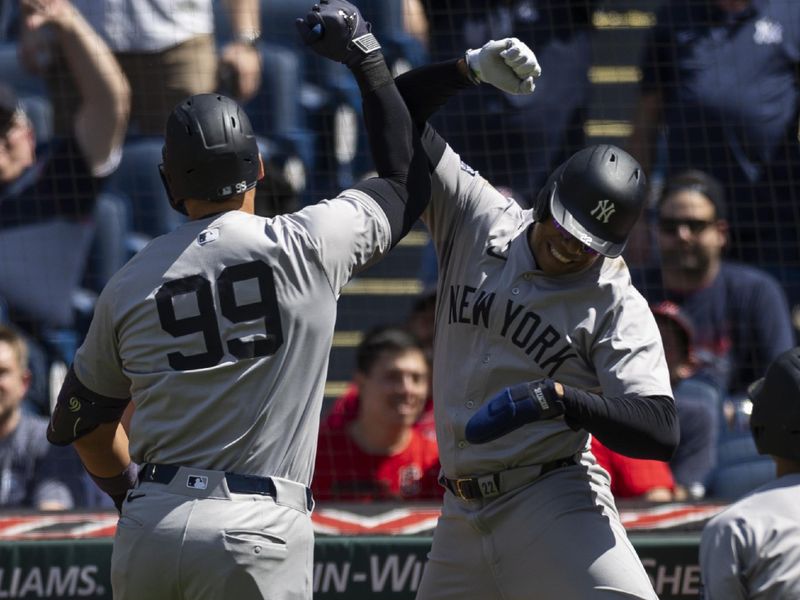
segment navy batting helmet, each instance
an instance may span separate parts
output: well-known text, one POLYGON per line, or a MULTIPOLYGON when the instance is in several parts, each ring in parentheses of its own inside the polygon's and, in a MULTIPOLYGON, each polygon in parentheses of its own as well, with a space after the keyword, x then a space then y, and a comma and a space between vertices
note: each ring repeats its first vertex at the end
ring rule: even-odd
POLYGON ((616 146, 601 144, 584 148, 570 157, 553 172, 536 198, 533 208, 533 218, 539 222, 551 214, 557 222, 581 242, 607 257, 618 257, 624 249, 633 226, 639 218, 644 207, 646 194, 646 177, 639 163, 629 154, 616 146))
POLYGON ((216 201, 222 201, 255 187, 260 171, 258 144, 249 119, 242 108, 234 101, 220 94, 198 94, 190 97, 174 108, 167 121, 163 151, 163 163, 159 168, 173 208, 185 214, 184 200, 189 198, 216 201))
POLYGON ((782 457, 800 461, 800 348, 797 347, 780 355, 769 367, 764 378, 757 381, 749 387, 748 394, 753 402, 753 408, 750 420, 750 428, 759 453, 782 457))

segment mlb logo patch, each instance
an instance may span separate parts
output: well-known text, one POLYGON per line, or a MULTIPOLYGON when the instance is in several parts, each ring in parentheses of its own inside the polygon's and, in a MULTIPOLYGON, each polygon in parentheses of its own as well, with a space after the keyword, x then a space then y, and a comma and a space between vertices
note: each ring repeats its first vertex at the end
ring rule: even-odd
POLYGON ((202 246, 218 239, 219 237, 219 230, 215 228, 210 229, 206 229, 199 233, 197 238, 198 244, 202 246))
POLYGON ((186 484, 188 488, 203 490, 207 489, 208 483, 208 479, 206 476, 196 475, 189 475, 186 484))

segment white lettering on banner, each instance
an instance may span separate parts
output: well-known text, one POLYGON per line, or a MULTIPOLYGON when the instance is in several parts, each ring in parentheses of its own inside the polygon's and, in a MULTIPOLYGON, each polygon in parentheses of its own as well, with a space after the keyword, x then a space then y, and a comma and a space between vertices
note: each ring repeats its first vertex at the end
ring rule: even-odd
POLYGON ((72 590, 76 590, 79 573, 79 567, 71 567, 65 570, 62 576, 62 569, 59 567, 52 567, 48 578, 47 593, 48 597, 57 597, 72 594, 72 590))
POLYGON ((673 566, 663 565, 658 565, 654 559, 642 559, 642 563, 658 596, 665 595, 695 597, 699 594, 700 582, 700 569, 698 565, 677 565, 673 566))
POLYGON ((415 555, 410 554, 405 557, 405 563, 400 571, 400 557, 395 554, 391 554, 386 557, 384 564, 381 568, 381 557, 374 555, 370 556, 370 564, 372 592, 381 592, 385 590, 387 577, 391 576, 391 584, 390 591, 397 592, 408 590, 415 591, 418 585, 421 571, 421 564, 415 555))
POLYGON ((415 592, 420 584, 425 562, 413 554, 387 554, 370 554, 368 558, 369 562, 369 574, 363 570, 353 571, 350 562, 341 563, 334 561, 314 564, 314 593, 346 593, 351 584, 363 585, 368 582, 371 593, 390 592, 394 593, 415 592))
POLYGON ((82 567, 78 566, 71 566, 64 569, 57 566, 47 568, 35 567, 28 569, 17 567, 10 570, 0 568, 0 599, 27 598, 67 598, 101 596, 105 593, 105 588, 97 583, 98 565, 87 565, 82 567))
POLYGON ((316 563, 314 569, 314 584, 313 588, 315 592, 320 592, 324 593, 332 591, 339 592, 346 592, 350 569, 350 562, 345 562, 341 566, 336 562, 329 562, 327 563, 316 563))

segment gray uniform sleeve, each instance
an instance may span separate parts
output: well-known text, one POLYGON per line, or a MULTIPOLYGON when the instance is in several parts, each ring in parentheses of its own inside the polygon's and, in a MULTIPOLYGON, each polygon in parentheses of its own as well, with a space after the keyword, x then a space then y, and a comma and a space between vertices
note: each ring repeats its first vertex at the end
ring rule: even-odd
POLYGON ((645 396, 673 396, 666 361, 660 336, 655 320, 646 302, 631 284, 622 292, 626 295, 608 314, 608 322, 600 330, 592 350, 592 360, 604 395, 611 396, 634 394, 645 396))
POLYGON ((723 514, 711 520, 703 530, 700 547, 700 562, 705 600, 747 600, 748 593, 739 573, 739 566, 742 559, 741 552, 746 545, 747 529, 745 523, 737 519, 727 519, 723 514))
POLYGON ((344 190, 336 199, 324 201, 283 218, 304 231, 308 241, 318 257, 327 276, 333 292, 337 295, 353 275, 379 259, 388 251, 391 243, 390 225, 385 214, 370 196, 360 190, 344 190))
POLYGON ((440 262, 446 262, 449 250, 454 244, 457 233, 468 220, 477 213, 487 212, 494 207, 505 207, 509 201, 489 184, 479 173, 461 161, 460 157, 448 144, 432 175, 431 188, 431 200, 422 216, 422 220, 428 228, 435 245, 440 262))
POLYGON ((101 396, 124 399, 130 397, 130 381, 123 371, 118 348, 117 334, 114 323, 113 309, 114 305, 114 278, 101 293, 97 302, 90 327, 85 340, 77 352, 72 366, 78 379, 85 387, 101 396))

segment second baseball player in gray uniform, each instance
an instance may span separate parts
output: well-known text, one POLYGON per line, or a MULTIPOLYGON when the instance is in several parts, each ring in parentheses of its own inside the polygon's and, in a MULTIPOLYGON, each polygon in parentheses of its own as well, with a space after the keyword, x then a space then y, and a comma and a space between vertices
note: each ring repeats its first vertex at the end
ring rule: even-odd
POLYGON ((704 591, 700 596, 708 600, 783 600, 800 598, 800 348, 795 348, 782 354, 770 365, 764 378, 750 387, 749 394, 753 402, 750 425, 759 453, 771 456, 776 465, 777 478, 749 493, 709 521, 703 530, 700 548, 700 562, 704 591))
MULTIPOLYGON (((434 350, 433 395, 443 483, 447 490, 417 600, 478 598, 486 600, 634 598, 656 599, 653 588, 621 524, 609 486, 609 475, 596 464, 589 450, 590 433, 617 451, 634 456, 668 460, 678 442, 677 422, 665 358, 656 324, 647 304, 633 286, 624 260, 619 256, 645 202, 645 177, 635 160, 617 147, 601 145, 579 151, 554 172, 531 210, 523 210, 468 166, 429 126, 422 135, 433 165, 432 199, 423 216, 437 249, 439 273, 434 350)), ((539 69, 532 51, 515 39, 491 42, 463 59, 419 68, 396 80, 418 126, 455 91, 485 80, 511 93, 530 92, 539 69)))
POLYGON ((167 124, 162 171, 174 208, 189 213, 189 222, 148 245, 113 277, 100 296, 86 340, 78 351, 52 417, 48 437, 57 444, 74 443, 88 471, 121 509, 112 558, 112 582, 115 599, 145 600, 311 599, 312 591, 311 480, 325 379, 340 290, 356 272, 380 257, 405 234, 418 217, 430 192, 429 165, 376 41, 357 9, 343 0, 323 0, 297 25, 303 38, 319 54, 348 64, 360 85, 375 163, 381 177, 362 182, 336 197, 292 214, 266 219, 252 214, 256 183, 264 169, 249 119, 234 101, 216 94, 195 95, 176 107, 167 124), (130 400, 136 407, 127 434, 119 419, 130 400))

